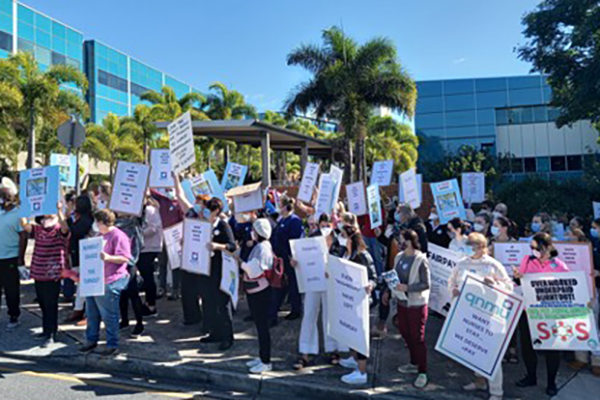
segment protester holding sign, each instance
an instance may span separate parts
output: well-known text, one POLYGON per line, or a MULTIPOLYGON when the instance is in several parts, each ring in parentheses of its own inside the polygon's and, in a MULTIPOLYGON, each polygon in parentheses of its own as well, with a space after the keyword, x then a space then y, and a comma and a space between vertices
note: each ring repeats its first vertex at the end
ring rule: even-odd
MULTIPOLYGON (((395 289, 403 294, 402 298, 398 298, 398 305, 395 320, 396 325, 408 347, 410 355, 410 363, 397 369, 402 373, 408 374, 417 373, 417 377, 414 383, 415 388, 423 389, 428 383, 427 372, 427 350, 425 342, 425 329, 428 316, 428 306, 430 283, 429 263, 426 254, 421 252, 417 233, 411 230, 405 230, 400 233, 400 247, 404 250, 395 257, 395 269, 400 282, 395 289)), ((391 292, 387 291, 388 297, 391 292)))
POLYGON ((88 353, 96 348, 99 340, 100 321, 104 322, 107 340, 106 349, 100 353, 105 356, 111 356, 118 353, 119 337, 119 301, 121 291, 126 287, 128 280, 127 266, 131 255, 131 246, 130 241, 126 234, 115 226, 116 217, 112 211, 105 209, 97 211, 94 216, 98 229, 105 242, 101 258, 104 262, 105 291, 103 296, 86 297, 88 322, 86 332, 87 343, 80 348, 80 352, 88 353))
POLYGON ((531 230, 534 234, 541 233, 545 233, 551 236, 553 235, 552 222, 551 218, 549 214, 545 212, 536 213, 532 219, 531 226, 531 230))
POLYGON ((103 181, 98 185, 97 190, 95 201, 95 209, 100 210, 107 208, 109 204, 112 191, 112 184, 107 181, 103 181))
MULTIPOLYGON (((340 245, 346 248, 343 258, 357 264, 361 265, 367 269, 367 278, 369 283, 365 289, 369 295, 376 286, 377 276, 373 260, 367 249, 367 247, 358 228, 354 225, 345 224, 342 230, 340 240, 340 245)), ((351 357, 340 360, 340 365, 345 368, 354 369, 354 372, 343 376, 341 380, 345 383, 350 384, 365 384, 367 381, 367 362, 369 355, 360 353, 352 349, 352 355, 351 357)))
POLYGON ((22 232, 22 228, 20 222, 20 210, 18 206, 17 195, 17 189, 13 182, 7 178, 3 178, 0 187, 0 232, 2 232, 2 240, 0 240, 0 300, 3 292, 6 297, 9 319, 7 326, 7 330, 13 330, 18 326, 20 313, 20 283, 18 266, 24 265, 24 257, 27 244, 27 238, 26 234, 22 232))
POLYGON ((158 255, 162 251, 163 245, 163 229, 159 211, 159 203, 150 196, 146 196, 143 230, 144 244, 141 250, 137 265, 138 270, 143 279, 143 287, 145 294, 145 302, 143 312, 144 316, 157 316, 156 301, 157 291, 156 282, 154 278, 154 263, 158 255))
POLYGON ((58 302, 61 284, 62 274, 67 264, 69 229, 63 213, 63 207, 60 202, 57 206, 57 215, 46 215, 36 218, 36 222, 31 223, 23 217, 21 224, 24 231, 32 235, 35 242, 31 263, 31 276, 35 282, 36 295, 42 312, 43 328, 42 333, 37 337, 43 341, 41 347, 46 347, 54 343, 58 328, 58 302))
POLYGON ((264 272, 271 270, 273 265, 274 254, 269 240, 272 232, 271 224, 266 218, 255 219, 252 225, 252 235, 257 244, 252 249, 248 258, 247 262, 242 262, 241 267, 244 272, 243 277, 243 286, 247 296, 251 315, 257 330, 259 345, 259 358, 250 361, 246 364, 250 372, 258 374, 272 370, 271 357, 271 343, 269 317, 269 306, 272 296, 272 289, 264 272))
MULTIPOLYGON (((453 271, 449 281, 449 287, 454 298, 460 294, 460 289, 468 273, 483 278, 485 282, 491 285, 498 285, 508 290, 512 290, 512 285, 509 277, 503 265, 488 255, 488 243, 486 237, 481 233, 475 232, 468 235, 468 245, 471 249, 471 255, 459 261, 453 271)), ((503 375, 501 366, 492 380, 488 380, 489 391, 491 396, 490 399, 495 400, 501 399, 503 395, 503 375)), ((485 378, 476 374, 476 380, 462 388, 466 391, 485 390, 485 378)))
MULTIPOLYGON (((555 273, 568 272, 569 270, 565 263, 557 258, 558 253, 554 246, 550 235, 543 232, 539 232, 533 236, 530 245, 533 255, 524 257, 519 268, 514 271, 515 278, 519 279, 525 275, 539 273, 555 273)), ((527 373, 525 377, 516 383, 518 387, 537 386, 537 354, 533 347, 528 323, 526 314, 524 313, 519 323, 522 354, 525 364, 527 373)), ((543 351, 546 357, 547 377, 547 386, 546 393, 550 396, 555 396, 557 393, 556 378, 559 367, 561 355, 561 351, 543 351)))

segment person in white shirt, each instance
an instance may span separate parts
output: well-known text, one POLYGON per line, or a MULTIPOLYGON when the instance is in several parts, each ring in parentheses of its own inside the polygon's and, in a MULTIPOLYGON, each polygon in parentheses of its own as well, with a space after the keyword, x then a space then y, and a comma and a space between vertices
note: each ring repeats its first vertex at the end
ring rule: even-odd
POLYGON ((470 248, 467 244, 468 239, 466 233, 466 226, 464 222, 461 218, 457 217, 449 221, 447 227, 448 233, 452 240, 449 245, 449 250, 453 251, 466 256, 470 255, 470 248))
MULTIPOLYGON (((460 289, 468 273, 475 275, 484 279, 486 283, 493 285, 497 285, 512 291, 512 284, 504 266, 499 262, 488 255, 488 243, 486 238, 482 233, 473 232, 468 237, 468 245, 471 247, 472 255, 459 261, 453 270, 449 280, 449 289, 455 299, 460 293, 460 289)), ((503 375, 501 367, 493 380, 488 380, 490 400, 501 400, 503 396, 503 375)), ((462 388, 466 391, 486 390, 485 378, 476 374, 476 380, 462 388)))
POLYGON ((162 249, 163 245, 163 233, 162 224, 159 211, 159 203, 148 194, 146 198, 145 219, 143 227, 144 245, 141 251, 137 267, 143 279, 143 289, 145 293, 145 303, 143 307, 143 316, 157 316, 156 302, 157 294, 157 287, 154 275, 154 271, 155 261, 162 249))

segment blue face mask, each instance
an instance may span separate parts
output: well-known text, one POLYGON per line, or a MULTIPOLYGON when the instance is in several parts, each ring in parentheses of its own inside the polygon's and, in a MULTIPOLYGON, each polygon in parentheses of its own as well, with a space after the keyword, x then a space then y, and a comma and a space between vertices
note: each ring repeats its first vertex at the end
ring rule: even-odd
POLYGON ((541 231, 541 224, 539 223, 532 223, 531 226, 532 231, 535 233, 537 233, 541 231))
POLYGON ((211 211, 205 208, 203 211, 204 218, 208 220, 209 219, 211 215, 211 211))
POLYGON ((474 249, 470 246, 468 246, 464 248, 464 254, 469 257, 473 256, 476 253, 472 250, 474 249))
POLYGON ((394 216, 394 220, 399 223, 401 222, 401 215, 399 213, 395 213, 394 216))
POLYGON ((593 228, 590 229, 590 234, 592 238, 600 238, 600 235, 597 229, 593 228))
POLYGON ((193 208, 194 212, 199 216, 201 216, 203 211, 203 209, 201 205, 199 204, 195 204, 193 208))

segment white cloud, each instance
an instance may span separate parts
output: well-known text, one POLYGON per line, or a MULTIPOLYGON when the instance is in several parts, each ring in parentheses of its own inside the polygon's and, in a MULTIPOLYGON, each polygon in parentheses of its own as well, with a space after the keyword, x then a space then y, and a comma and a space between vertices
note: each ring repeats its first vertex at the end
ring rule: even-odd
POLYGON ((461 58, 455 59, 451 62, 456 65, 464 63, 467 59, 463 57, 461 58))

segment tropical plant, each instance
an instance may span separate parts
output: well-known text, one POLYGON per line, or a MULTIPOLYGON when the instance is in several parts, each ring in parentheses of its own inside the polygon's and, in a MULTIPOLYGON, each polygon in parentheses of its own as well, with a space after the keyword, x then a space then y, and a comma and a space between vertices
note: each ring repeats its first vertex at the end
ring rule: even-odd
POLYGON ((366 142, 366 156, 368 164, 372 165, 376 161, 394 159, 394 165, 395 173, 398 174, 415 167, 418 157, 418 153, 417 149, 419 141, 409 125, 395 121, 392 117, 384 117, 374 116, 369 120, 368 129, 368 134, 366 142))
POLYGON ((143 134, 142 129, 134 122, 121 119, 110 112, 103 120, 101 125, 91 123, 86 126, 87 137, 82 150, 97 161, 104 161, 108 163, 110 173, 109 177, 112 182, 118 160, 134 162, 138 162, 142 161, 144 156, 139 144, 143 134))
POLYGON ((233 90, 227 88, 223 83, 216 82, 208 87, 212 93, 207 96, 206 103, 206 113, 211 120, 221 120, 242 119, 248 117, 256 118, 257 114, 255 108, 246 102, 244 97, 240 92, 233 90))
MULTIPOLYGON (((288 65, 301 66, 312 74, 312 78, 295 88, 285 102, 285 108, 290 113, 306 113, 312 110, 318 119, 326 118, 339 121, 349 147, 352 140, 355 142, 357 179, 361 180, 365 178, 365 143, 369 118, 376 107, 386 107, 404 114, 410 117, 414 115, 417 91, 415 83, 398 61, 396 48, 390 40, 385 38, 375 38, 361 45, 345 35, 341 29, 333 27, 322 33, 323 46, 302 45, 291 52, 287 58, 288 65)), ((352 158, 346 159, 346 172, 351 171, 352 158)), ((347 179, 352 174, 346 173, 347 179)))
POLYGON ((83 96, 87 90, 88 82, 83 72, 73 66, 63 65, 55 65, 43 73, 33 55, 27 52, 22 52, 0 61, 0 101, 3 109, 2 113, 6 113, 5 104, 19 105, 15 111, 10 117, 3 115, 11 120, 2 122, 9 122, 10 129, 14 131, 18 140, 27 141, 28 147, 27 168, 33 168, 36 152, 36 131, 43 129, 56 129, 60 123, 65 121, 73 115, 83 118, 87 118, 89 111, 83 96), (68 84, 82 92, 79 93, 66 86, 68 84))
POLYGON ((141 94, 140 99, 149 102, 152 106, 150 112, 152 121, 172 121, 189 110, 193 120, 208 120, 207 115, 201 110, 201 106, 205 103, 206 99, 202 94, 195 92, 186 93, 185 95, 178 99, 174 90, 168 86, 163 86, 160 93, 153 91, 148 91, 141 94))
POLYGON ((135 109, 133 116, 126 116, 121 119, 122 124, 134 123, 139 127, 142 135, 143 145, 143 156, 144 162, 148 162, 148 151, 149 147, 160 147, 159 145, 155 146, 149 146, 154 141, 160 141, 161 137, 155 123, 158 120, 156 115, 158 111, 154 112, 154 110, 158 110, 160 108, 154 109, 145 104, 138 104, 135 109))

